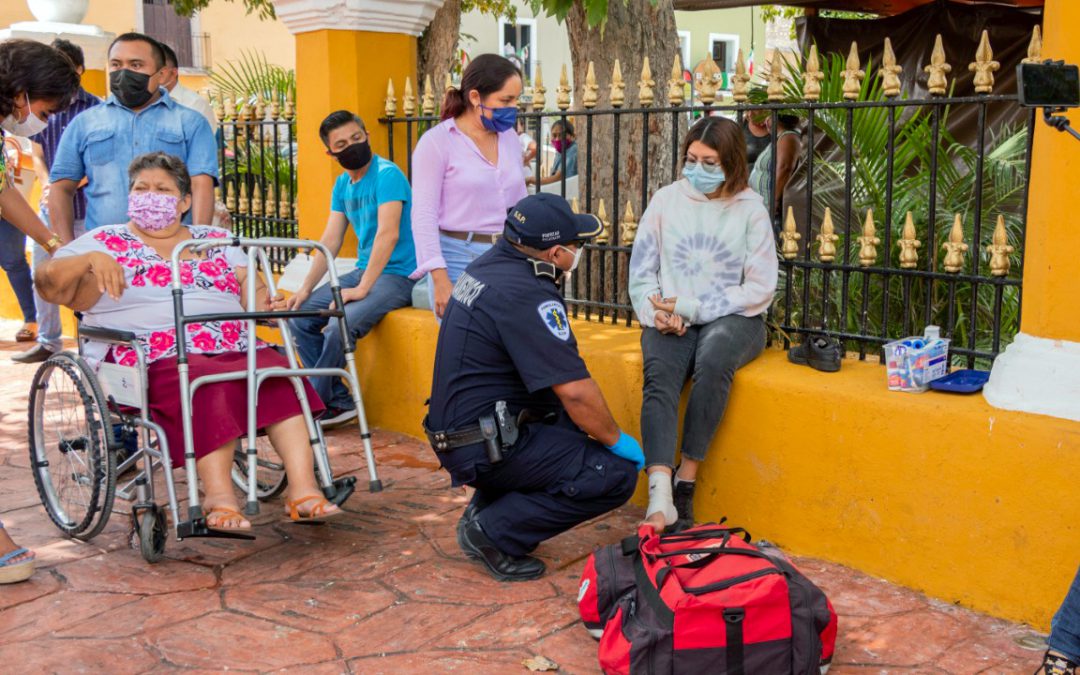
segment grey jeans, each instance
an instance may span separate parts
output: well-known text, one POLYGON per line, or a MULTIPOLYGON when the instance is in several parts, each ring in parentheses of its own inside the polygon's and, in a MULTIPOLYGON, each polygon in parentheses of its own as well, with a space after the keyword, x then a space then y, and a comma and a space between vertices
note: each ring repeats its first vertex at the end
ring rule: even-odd
POLYGON ((644 384, 641 420, 642 437, 647 466, 656 465, 673 466, 678 437, 678 417, 681 394, 688 376, 692 381, 683 427, 682 453, 685 458, 702 461, 725 411, 735 371, 756 358, 763 350, 766 343, 766 326, 762 316, 750 318, 738 315, 729 315, 702 326, 690 326, 684 336, 666 335, 653 328, 644 328, 641 339, 643 355, 644 384))

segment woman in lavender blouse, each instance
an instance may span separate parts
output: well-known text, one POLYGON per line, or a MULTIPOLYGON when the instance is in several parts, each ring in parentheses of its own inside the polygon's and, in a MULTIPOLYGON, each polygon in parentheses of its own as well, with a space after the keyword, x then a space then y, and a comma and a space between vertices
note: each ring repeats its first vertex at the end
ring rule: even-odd
POLYGON ((460 88, 451 88, 446 94, 442 110, 442 122, 429 130, 419 140, 413 155, 413 198, 411 216, 418 268, 410 277, 416 279, 430 274, 429 293, 436 316, 441 317, 449 300, 453 285, 467 265, 488 249, 502 230, 507 211, 527 194, 522 171, 520 143, 515 128, 518 99, 522 91, 522 74, 511 61, 495 54, 483 54, 474 59, 464 72, 460 88))

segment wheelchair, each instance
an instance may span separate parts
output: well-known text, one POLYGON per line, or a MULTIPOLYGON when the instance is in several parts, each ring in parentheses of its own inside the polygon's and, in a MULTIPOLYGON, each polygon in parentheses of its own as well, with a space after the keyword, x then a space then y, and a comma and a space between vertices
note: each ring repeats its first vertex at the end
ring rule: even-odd
POLYGON ((67 536, 88 542, 108 524, 116 496, 131 503, 131 542, 150 564, 164 556, 171 513, 172 531, 178 541, 196 536, 254 540, 250 533, 209 529, 200 503, 191 422, 194 395, 202 385, 244 379, 247 386, 247 436, 238 442, 232 473, 233 482, 246 493, 245 515, 258 515, 261 503, 279 495, 286 486, 284 466, 256 428, 255 407, 260 387, 269 378, 289 378, 300 403, 314 453, 317 481, 327 500, 340 506, 355 490, 356 477, 333 478, 322 429, 312 416, 303 385, 303 376, 344 377, 352 389, 372 494, 381 491, 357 374, 353 343, 345 341, 345 368, 301 368, 287 319, 319 316, 338 321, 343 335, 348 335, 339 280, 330 251, 317 241, 236 237, 185 241, 173 251, 171 289, 177 335, 184 335, 188 324, 232 320, 246 321, 249 335, 255 337, 257 325, 278 325, 289 367, 256 369, 257 339, 249 340, 246 370, 189 378, 186 340, 177 341, 188 506, 185 513, 180 512, 167 439, 163 430, 149 416, 146 357, 134 333, 80 324, 77 335, 79 353, 59 352, 44 362, 34 376, 29 401, 29 439, 31 468, 39 495, 53 523, 67 536), (328 261, 329 282, 336 309, 268 311, 191 315, 185 314, 180 269, 182 251, 189 249, 196 255, 225 245, 240 247, 246 252, 249 271, 245 290, 249 308, 255 305, 257 277, 261 274, 272 298, 277 291, 266 250, 320 251, 328 261), (96 370, 82 357, 83 348, 89 341, 131 347, 138 359, 135 367, 103 362, 96 370), (167 499, 164 505, 156 500, 154 477, 162 471, 167 499))

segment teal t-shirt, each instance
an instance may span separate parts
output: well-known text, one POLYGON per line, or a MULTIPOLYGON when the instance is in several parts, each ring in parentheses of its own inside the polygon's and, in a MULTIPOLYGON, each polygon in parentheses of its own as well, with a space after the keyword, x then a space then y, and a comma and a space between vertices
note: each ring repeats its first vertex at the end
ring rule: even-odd
POLYGON ((331 211, 344 213, 351 224, 358 238, 358 268, 366 270, 378 227, 378 209, 380 205, 394 201, 403 202, 397 243, 383 272, 407 277, 417 268, 411 224, 411 188, 404 174, 394 163, 374 155, 367 171, 359 181, 352 182, 347 172, 340 175, 332 190, 331 211))

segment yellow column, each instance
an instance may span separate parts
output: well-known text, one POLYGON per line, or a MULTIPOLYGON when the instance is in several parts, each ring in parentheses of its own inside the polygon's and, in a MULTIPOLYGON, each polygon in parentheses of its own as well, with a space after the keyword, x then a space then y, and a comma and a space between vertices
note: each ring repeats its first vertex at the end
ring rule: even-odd
POLYGON ((81 78, 82 85, 85 90, 99 97, 104 98, 108 95, 107 83, 108 79, 105 71, 98 69, 86 69, 81 78))

